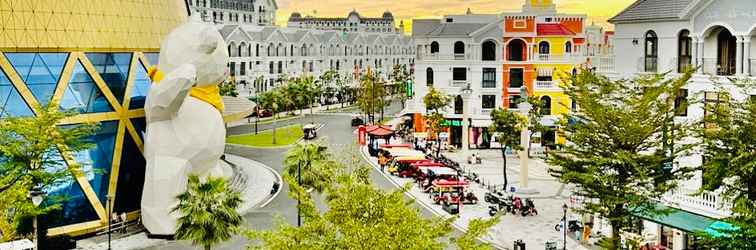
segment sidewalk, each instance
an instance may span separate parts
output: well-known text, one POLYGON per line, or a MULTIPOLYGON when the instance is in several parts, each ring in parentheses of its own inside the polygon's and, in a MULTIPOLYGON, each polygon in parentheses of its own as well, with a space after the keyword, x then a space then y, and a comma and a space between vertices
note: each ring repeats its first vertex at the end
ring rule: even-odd
MULTIPOLYGON (((310 108, 303 108, 305 109, 291 111, 279 112, 277 121, 285 121, 291 119, 300 118, 310 114, 310 108), (287 116, 287 114, 294 112, 295 116, 287 116)), ((330 104, 332 105, 320 106, 314 106, 312 112, 314 114, 326 112, 327 113, 333 113, 336 111, 341 109, 341 104, 330 104)), ((250 124, 254 124, 256 118, 250 118, 248 119, 243 119, 235 121, 228 123, 228 127, 233 127, 250 124)), ((272 123, 275 116, 261 118, 257 121, 258 125, 272 123)), ((344 110, 354 109, 354 106, 350 106, 345 103, 344 110)))
MULTIPOLYGON (((270 191, 275 182, 281 183, 281 178, 279 174, 267 166, 259 162, 249 159, 234 155, 227 154, 226 159, 240 167, 246 176, 246 186, 242 194, 244 202, 238 210, 240 214, 245 214, 257 207, 263 207, 280 193, 280 189, 272 195, 270 191)), ((116 239, 117 234, 115 232, 111 241, 111 248, 120 250, 137 249, 158 246, 172 242, 160 239, 148 239, 145 232, 141 232, 136 234, 116 239)), ((88 250, 103 249, 107 249, 107 234, 97 236, 77 241, 77 249, 88 250)))
MULTIPOLYGON (((527 249, 545 249, 545 242, 550 241, 556 242, 561 250, 563 239, 563 233, 555 230, 554 226, 558 224, 563 216, 562 205, 568 202, 569 190, 547 174, 545 164, 534 159, 531 163, 529 186, 538 190, 539 194, 532 196, 539 214, 535 216, 504 215, 501 219, 500 223, 492 227, 483 239, 500 249, 511 249, 515 240, 522 239, 526 244, 527 249)), ((459 161, 464 168, 477 173, 489 184, 503 184, 501 158, 499 150, 474 151, 482 155, 483 161, 480 165, 470 166, 464 161, 459 161)), ((488 211, 489 203, 483 201, 486 190, 482 185, 472 183, 469 188, 480 200, 479 204, 462 206, 458 219, 454 221, 454 226, 465 232, 470 220, 477 218, 490 218, 488 211)), ((438 216, 446 218, 453 216, 443 210, 440 205, 434 204, 427 193, 423 193, 415 184, 406 194, 438 216)), ((515 158, 507 158, 508 177, 510 185, 518 186, 519 172, 519 161, 515 158)), ((401 178, 385 173, 382 174, 396 185, 401 186, 407 183, 414 183, 414 179, 406 178, 401 178)), ((567 249, 574 250, 589 249, 568 237, 567 242, 567 249)), ((376 158, 368 156, 366 147, 362 147, 363 156, 372 166, 380 171, 376 158)), ((446 156, 453 160, 463 159, 461 154, 445 153, 446 156)))

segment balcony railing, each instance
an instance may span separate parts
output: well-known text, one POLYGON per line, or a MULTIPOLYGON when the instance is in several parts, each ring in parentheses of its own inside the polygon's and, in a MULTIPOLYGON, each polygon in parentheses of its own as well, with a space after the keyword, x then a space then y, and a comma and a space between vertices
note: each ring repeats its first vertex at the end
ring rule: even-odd
POLYGON ((468 87, 469 84, 467 80, 450 80, 450 87, 468 87))
POLYGON ((750 65, 749 74, 751 76, 756 76, 756 59, 750 59, 749 62, 750 62, 749 65, 750 65))
POLYGON ((543 89, 554 88, 555 86, 553 81, 536 81, 535 84, 536 89, 543 89))
POLYGON ((464 53, 455 53, 454 55, 454 59, 457 60, 464 60, 466 58, 464 53))
POLYGON ((669 192, 662 197, 662 200, 669 205, 688 211, 716 218, 722 218, 732 216, 731 204, 724 199, 720 193, 706 191, 698 194, 695 190, 683 189, 678 189, 669 192))
POLYGON ((613 56, 592 56, 594 57, 589 57, 591 61, 591 62, 596 69, 597 72, 602 73, 615 72, 615 60, 613 56))

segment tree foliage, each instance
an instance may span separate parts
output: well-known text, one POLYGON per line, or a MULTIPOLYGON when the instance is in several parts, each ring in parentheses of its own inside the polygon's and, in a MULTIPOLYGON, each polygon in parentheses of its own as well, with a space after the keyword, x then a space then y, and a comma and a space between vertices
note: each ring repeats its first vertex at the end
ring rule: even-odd
MULTIPOLYGON (((331 170, 323 175, 333 174, 331 183, 323 189, 328 211, 318 211, 311 194, 305 191, 304 187, 298 185, 294 176, 284 174, 284 181, 288 183, 291 197, 300 200, 304 224, 300 227, 292 226, 277 218, 273 229, 265 231, 249 231, 245 234, 253 243, 247 248, 254 249, 373 249, 377 247, 383 249, 446 249, 446 241, 452 231, 451 224, 454 219, 424 218, 417 207, 403 195, 409 186, 387 192, 373 186, 370 182, 370 169, 354 157, 345 157, 345 161, 328 161, 331 170)), ((474 242, 493 222, 483 222, 469 233, 454 241, 460 246, 467 246, 459 249, 487 249, 484 245, 474 242)))
POLYGON ((235 80, 231 81, 228 81, 220 84, 219 88, 220 94, 221 96, 225 96, 238 97, 239 93, 238 93, 235 80))
POLYGON ((448 106, 451 100, 451 97, 432 87, 431 87, 427 94, 423 97, 423 101, 425 106, 427 110, 432 110, 434 113, 427 114, 425 118, 428 132, 430 137, 436 139, 437 147, 437 158, 440 153, 441 147, 439 133, 441 133, 443 129, 444 116, 440 113, 440 109, 448 106))
POLYGON ((360 110, 371 117, 376 113, 380 112, 386 106, 385 97, 386 93, 385 88, 385 84, 377 73, 368 69, 367 73, 363 75, 360 81, 360 84, 357 95, 357 104, 360 110))
POLYGON ((501 144, 501 151, 503 163, 503 170, 504 187, 506 188, 508 184, 506 150, 507 146, 513 150, 522 150, 520 143, 520 134, 523 128, 528 125, 525 117, 519 114, 513 112, 507 109, 496 109, 491 112, 492 124, 490 128, 491 131, 497 132, 497 134, 494 138, 497 142, 501 144))
POLYGON ((670 168, 666 163, 690 153, 691 145, 684 143, 682 139, 691 137, 689 124, 674 123, 674 99, 682 86, 688 82, 691 72, 675 78, 664 75, 645 76, 631 81, 625 80, 613 81, 588 71, 584 71, 568 79, 563 89, 579 104, 580 110, 565 115, 561 122, 569 143, 560 150, 548 155, 547 162, 559 168, 549 170, 560 182, 577 185, 576 194, 585 197, 586 203, 577 211, 597 214, 608 219, 612 227, 612 236, 605 247, 616 250, 619 246, 619 232, 631 225, 632 211, 657 213, 652 200, 677 187, 677 181, 687 177, 691 169, 687 167, 670 168), (674 151, 663 148, 670 142, 675 142, 674 151), (671 129, 675 133, 665 133, 671 129))
POLYGON ((329 154, 326 147, 316 143, 302 143, 297 144, 286 153, 284 160, 284 174, 291 177, 296 180, 299 175, 301 175, 301 186, 311 188, 321 193, 325 188, 331 184, 334 175, 332 167, 334 166, 333 162, 329 159, 329 154))
POLYGON ((703 105, 709 115, 704 117, 704 126, 700 126, 699 134, 703 141, 704 161, 701 168, 704 180, 703 190, 721 191, 723 196, 732 203, 732 210, 734 215, 729 221, 740 229, 733 231, 722 232, 729 237, 707 237, 708 244, 719 249, 756 249, 756 99, 752 98, 744 102, 733 99, 724 100, 717 105, 703 105))
POLYGON ((240 227, 243 221, 242 217, 237 211, 238 207, 242 204, 241 193, 230 189, 223 178, 208 177, 204 182, 197 176, 193 175, 188 177, 187 189, 185 192, 177 196, 178 202, 177 206, 172 209, 172 213, 178 213, 180 216, 178 220, 178 226, 175 237, 181 240, 190 240, 195 245, 202 246, 207 250, 213 246, 228 240, 235 234, 240 231, 240 227))
POLYGON ((406 85, 411 79, 409 72, 408 72, 405 64, 400 64, 394 65, 390 74, 390 77, 397 86, 399 86, 398 96, 402 103, 402 106, 404 106, 406 101, 409 97, 407 95, 407 87, 406 85))

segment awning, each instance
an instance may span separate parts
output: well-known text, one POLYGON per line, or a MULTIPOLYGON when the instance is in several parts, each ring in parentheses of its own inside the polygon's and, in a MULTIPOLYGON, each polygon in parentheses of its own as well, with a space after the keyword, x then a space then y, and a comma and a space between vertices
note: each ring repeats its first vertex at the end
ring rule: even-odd
POLYGON ((731 224, 704 216, 696 214, 683 210, 666 206, 657 203, 655 208, 664 211, 670 211, 669 213, 655 214, 643 211, 632 211, 633 215, 639 218, 684 231, 689 233, 706 232, 713 236, 717 236, 721 235, 720 230, 728 228, 734 228, 731 224))
POLYGON ((394 134, 394 130, 392 128, 383 125, 379 126, 371 125, 373 126, 367 126, 366 131, 369 135, 376 136, 386 136, 394 134))

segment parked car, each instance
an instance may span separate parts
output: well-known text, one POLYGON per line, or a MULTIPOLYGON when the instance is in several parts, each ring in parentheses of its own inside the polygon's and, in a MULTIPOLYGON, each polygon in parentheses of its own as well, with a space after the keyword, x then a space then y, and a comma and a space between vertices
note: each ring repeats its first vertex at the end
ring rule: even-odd
POLYGON ((357 115, 353 115, 351 121, 351 126, 359 126, 364 124, 364 121, 357 115))

